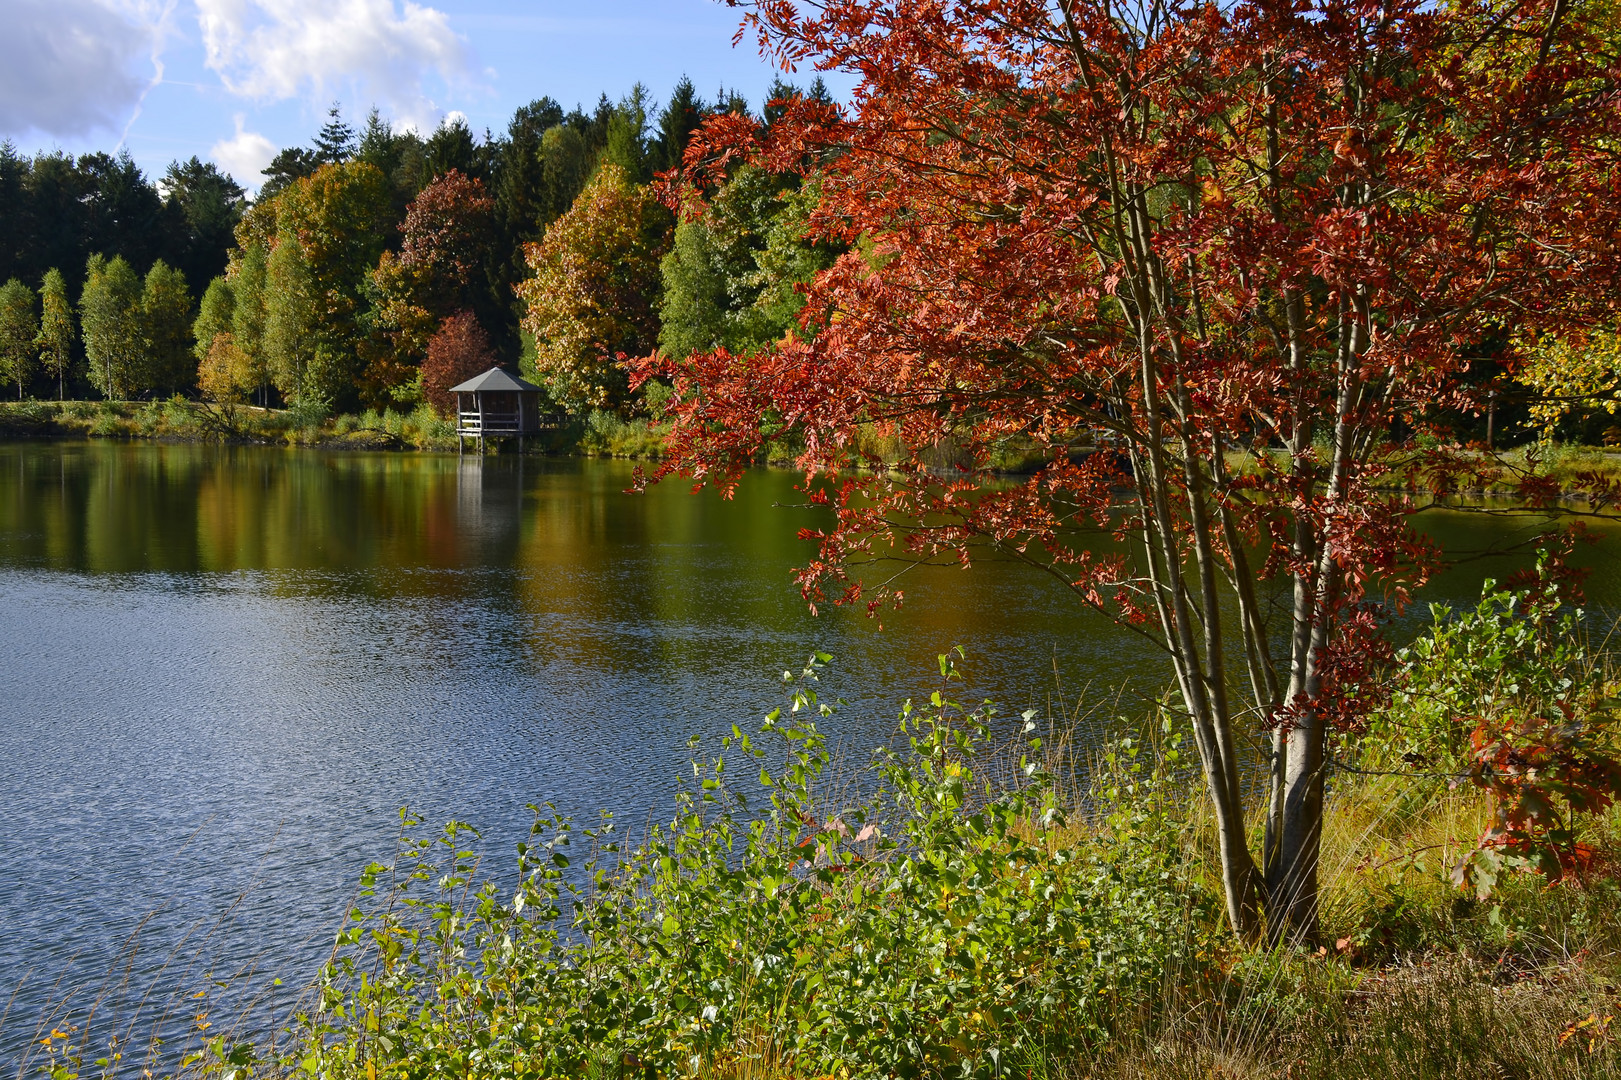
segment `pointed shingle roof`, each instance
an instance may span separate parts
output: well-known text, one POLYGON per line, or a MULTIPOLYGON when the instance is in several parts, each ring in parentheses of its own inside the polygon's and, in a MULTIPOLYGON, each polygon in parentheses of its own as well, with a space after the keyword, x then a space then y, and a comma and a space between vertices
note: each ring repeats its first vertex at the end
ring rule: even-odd
POLYGON ((542 388, 513 375, 497 366, 465 382, 451 388, 446 392, 457 393, 469 393, 481 391, 490 391, 494 392, 513 391, 542 392, 542 388))

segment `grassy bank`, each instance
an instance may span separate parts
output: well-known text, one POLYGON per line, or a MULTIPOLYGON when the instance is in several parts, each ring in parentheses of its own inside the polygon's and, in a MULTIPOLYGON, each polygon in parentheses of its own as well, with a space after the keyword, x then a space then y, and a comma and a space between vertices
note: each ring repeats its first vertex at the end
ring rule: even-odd
MULTIPOLYGON (((155 402, 53 401, 0 402, 0 438, 102 438, 287 445, 333 449, 453 451, 457 448, 453 425, 424 405, 410 412, 376 411, 332 417, 297 409, 264 409, 240 405, 227 407, 179 398, 155 402)), ((537 452, 649 460, 661 457, 669 424, 644 417, 624 417, 596 410, 528 441, 537 452)), ((1027 473, 1046 460, 1028 440, 1001 447, 988 463, 995 472, 1027 473)), ((902 452, 899 440, 867 430, 853 452, 859 456, 892 462, 902 452)), ((763 460, 771 464, 790 464, 801 448, 795 444, 780 442, 767 445, 763 460)), ((938 467, 950 468, 957 458, 949 446, 936 453, 938 467)))

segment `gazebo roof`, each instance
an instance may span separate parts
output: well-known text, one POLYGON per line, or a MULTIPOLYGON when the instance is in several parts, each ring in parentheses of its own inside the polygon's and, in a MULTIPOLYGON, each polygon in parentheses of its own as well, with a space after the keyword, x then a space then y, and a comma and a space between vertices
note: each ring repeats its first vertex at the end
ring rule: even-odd
POLYGON ((447 392, 453 393, 494 392, 509 392, 514 391, 541 392, 542 388, 513 375, 497 366, 465 382, 450 388, 447 392))

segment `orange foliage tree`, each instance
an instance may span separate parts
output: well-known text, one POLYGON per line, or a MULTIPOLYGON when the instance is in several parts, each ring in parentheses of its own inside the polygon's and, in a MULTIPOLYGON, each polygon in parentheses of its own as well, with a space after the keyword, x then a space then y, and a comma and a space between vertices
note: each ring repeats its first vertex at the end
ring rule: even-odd
POLYGON ((800 582, 811 602, 900 601, 894 574, 871 586, 852 566, 867 559, 962 560, 987 547, 1032 564, 1163 649, 1195 738, 1217 829, 1227 913, 1236 931, 1293 941, 1315 934, 1327 740, 1379 707, 1388 652, 1381 620, 1439 565, 1412 517, 1471 466, 1469 456, 1405 444, 1399 435, 1439 409, 1474 407, 1463 378, 1474 343, 1529 313, 1573 325, 1602 319, 1614 294, 1587 287, 1617 274, 1621 208, 1621 66, 1593 8, 1552 0, 1436 4, 1415 0, 1245 0, 1230 4, 1095 0, 764 0, 747 6, 747 24, 777 60, 846 71, 859 79, 850 108, 795 99, 766 133, 731 115, 710 120, 687 151, 688 200, 735 159, 818 174, 820 201, 809 228, 852 249, 812 284, 803 318, 823 328, 743 359, 723 351, 642 361, 637 374, 673 379, 671 456, 664 466, 729 489, 769 438, 801 437, 808 491, 832 513, 800 582), (1257 742, 1268 787, 1261 848, 1252 852, 1244 786, 1257 742), (1018 482, 990 478, 987 466, 1008 443, 1037 449, 1046 465, 1018 482), (899 440, 902 458, 868 470, 852 450, 875 427, 899 440))

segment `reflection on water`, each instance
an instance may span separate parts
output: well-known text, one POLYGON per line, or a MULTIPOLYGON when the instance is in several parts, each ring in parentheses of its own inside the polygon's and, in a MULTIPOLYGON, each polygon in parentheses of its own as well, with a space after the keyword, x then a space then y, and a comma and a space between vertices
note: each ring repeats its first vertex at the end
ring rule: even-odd
MULTIPOLYGON (((665 807, 689 737, 750 723, 777 700, 772 677, 819 647, 839 657, 825 688, 852 702, 833 726, 858 754, 890 732, 899 699, 928 685, 935 654, 957 643, 968 648, 971 696, 1043 708, 1055 686, 1159 685, 1163 671, 1153 652, 1084 611, 1055 583, 1007 562, 915 572, 903 611, 876 623, 844 610, 810 617, 789 576, 810 550, 794 534, 816 518, 797 503, 791 474, 759 472, 727 503, 668 483, 641 497, 622 494, 632 474, 620 463, 110 444, 0 445, 0 746, 8 766, 1 774, 0 994, 24 984, 0 1037, 0 1057, 14 1055, 51 980, 100 974, 147 915, 126 994, 142 988, 191 926, 242 899, 230 924, 191 948, 222 971, 257 955, 266 971, 296 985, 319 963, 363 864, 389 852, 400 807, 476 823, 503 859, 528 821, 525 804, 548 802, 587 819, 606 808, 635 823, 665 807)), ((1438 514, 1430 526, 1448 543, 1476 543, 1524 524, 1438 514)), ((1467 599, 1495 566, 1476 564, 1448 576, 1435 593, 1467 599)), ((1588 551, 1598 600, 1621 596, 1607 548, 1588 551)))

